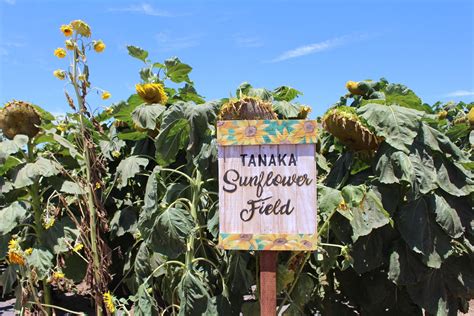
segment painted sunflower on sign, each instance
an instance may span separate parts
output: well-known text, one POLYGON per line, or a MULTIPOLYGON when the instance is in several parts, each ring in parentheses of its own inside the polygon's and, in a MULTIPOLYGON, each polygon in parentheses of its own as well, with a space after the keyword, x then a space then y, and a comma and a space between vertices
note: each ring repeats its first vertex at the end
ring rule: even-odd
POLYGON ((293 136, 293 141, 296 143, 316 143, 317 141, 317 129, 316 122, 307 120, 302 120, 292 126, 294 130, 292 134, 293 136))
POLYGON ((221 238, 220 243, 222 245, 226 248, 240 249, 257 250, 258 248, 257 241, 254 239, 252 234, 232 234, 225 238, 219 237, 221 238))
POLYGON ((241 145, 247 145, 260 144, 265 143, 264 136, 268 134, 265 130, 268 125, 260 123, 251 123, 248 121, 235 121, 234 136, 237 143, 241 145))
POLYGON ((288 235, 286 236, 278 234, 273 234, 265 238, 265 245, 263 249, 264 250, 284 251, 293 250, 298 243, 298 238, 288 235))

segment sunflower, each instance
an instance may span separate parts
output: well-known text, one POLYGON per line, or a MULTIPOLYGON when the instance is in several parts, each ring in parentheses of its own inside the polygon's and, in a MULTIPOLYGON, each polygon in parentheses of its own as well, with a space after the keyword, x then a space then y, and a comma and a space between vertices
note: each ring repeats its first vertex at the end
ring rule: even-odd
POLYGON ((73 29, 71 25, 62 25, 60 28, 61 32, 67 37, 72 36, 73 32, 73 29))
POLYGON ((91 31, 89 25, 81 20, 75 20, 70 23, 70 24, 75 31, 79 34, 85 37, 90 37, 91 35, 91 31))
POLYGON ((218 118, 220 120, 262 120, 266 119, 268 120, 277 119, 277 116, 273 109, 272 104, 255 97, 243 97, 245 98, 231 100, 226 103, 221 107, 220 112, 218 118))
POLYGON ((75 245, 72 249, 74 252, 78 252, 83 249, 84 245, 81 243, 79 243, 75 245))
POLYGON ((101 53, 106 47, 106 46, 103 42, 102 40, 97 40, 99 41, 94 41, 93 44, 93 48, 97 53, 101 53))
POLYGON ((293 126, 293 131, 292 136, 294 143, 316 143, 317 141, 317 131, 316 122, 308 120, 302 120, 295 124, 293 126))
POLYGON ((17 239, 14 238, 9 241, 8 246, 8 259, 9 263, 21 265, 25 265, 24 253, 21 248, 17 239))
POLYGON ((58 48, 54 51, 54 55, 59 58, 64 58, 67 54, 65 49, 63 48, 58 48))
POLYGON ((64 80, 66 77, 66 73, 65 71, 61 69, 58 69, 54 71, 53 74, 55 77, 61 80, 64 80))
POLYGON ((295 237, 291 237, 290 235, 272 234, 265 236, 265 243, 264 250, 276 250, 280 251, 293 250, 298 243, 295 237))
POLYGON ((220 244, 224 245, 225 248, 235 249, 248 250, 254 250, 258 249, 258 246, 256 240, 254 239, 252 234, 232 234, 225 238, 221 238, 220 244))
POLYGON ((269 125, 265 124, 261 124, 251 123, 251 121, 235 121, 235 125, 234 134, 236 142, 240 145, 249 145, 264 144, 265 142, 264 136, 268 133, 264 130, 269 125))
POLYGON ((288 129, 284 128, 282 131, 276 130, 276 133, 273 135, 269 135, 269 136, 271 140, 272 144, 292 144, 291 134, 288 133, 288 129))
POLYGON ((165 105, 168 99, 168 97, 165 92, 163 85, 158 83, 147 83, 143 84, 136 84, 135 86, 137 94, 148 104, 153 104, 157 103, 160 104, 165 105))
POLYGON ((110 92, 106 91, 103 91, 101 95, 101 98, 104 100, 109 99, 111 96, 110 92))
POLYGON ((14 100, 6 104, 4 108, 0 110, 0 127, 3 131, 3 133, 7 138, 12 139, 17 135, 20 134, 26 135, 31 138, 35 136, 39 132, 39 128, 37 126, 41 124, 41 119, 39 114, 35 108, 28 102, 14 100))
POLYGON ((73 50, 75 46, 74 42, 69 39, 70 40, 66 40, 65 42, 65 46, 67 50, 73 50))
POLYGON ((356 95, 364 95, 364 93, 363 91, 359 89, 359 82, 349 81, 346 83, 346 87, 351 94, 356 95))
POLYGON ((356 114, 354 109, 346 106, 339 106, 341 107, 334 108, 328 111, 323 117, 322 122, 324 128, 341 142, 351 149, 356 151, 365 150, 376 150, 383 139, 378 137, 364 125, 356 114))
POLYGON ((299 112, 297 116, 298 119, 306 119, 311 111, 312 110, 311 107, 304 105, 300 107, 299 112))
POLYGON ((114 298, 110 291, 106 291, 108 292, 103 293, 103 300, 107 310, 110 313, 114 313, 115 311, 114 298))

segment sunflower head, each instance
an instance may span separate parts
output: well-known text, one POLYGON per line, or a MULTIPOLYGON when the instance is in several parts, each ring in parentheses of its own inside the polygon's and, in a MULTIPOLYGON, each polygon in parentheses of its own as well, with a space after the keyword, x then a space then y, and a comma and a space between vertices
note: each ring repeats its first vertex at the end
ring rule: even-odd
POLYGON ((64 80, 66 77, 66 73, 65 71, 61 69, 58 69, 54 71, 53 74, 55 77, 61 80, 64 80))
POLYGON ((91 35, 91 30, 88 24, 81 20, 75 20, 70 23, 70 24, 75 31, 79 34, 85 37, 90 37, 91 35))
POLYGON ((66 40, 65 42, 65 46, 67 50, 73 50, 75 46, 74 42, 73 41, 69 39, 70 40, 66 40))
POLYGON ((157 103, 160 104, 165 105, 168 99, 168 97, 165 92, 163 85, 158 83, 147 83, 143 84, 136 84, 135 88, 137 93, 146 103, 151 104, 157 103))
POLYGON ((68 24, 69 25, 62 25, 60 28, 61 32, 67 37, 68 37, 72 36, 73 32, 73 30, 72 26, 68 24))
POLYGON ((9 263, 14 264, 24 265, 25 263, 24 253, 21 248, 17 239, 14 238, 9 241, 8 246, 8 259, 9 263))
POLYGON ((347 106, 341 106, 329 110, 322 119, 322 124, 324 128, 341 142, 351 149, 356 151, 365 150, 376 150, 379 146, 382 140, 366 127, 355 112, 355 109, 347 106))
POLYGON ((474 107, 471 107, 471 108, 468 113, 467 116, 468 120, 470 124, 470 126, 474 126, 474 107))
POLYGON ((3 109, 0 110, 0 129, 2 129, 4 134, 7 138, 12 139, 19 134, 24 134, 31 138, 35 136, 39 131, 38 127, 41 122, 40 116, 36 109, 29 103, 22 101, 13 100, 5 105, 3 109))
POLYGON ((106 291, 108 292, 103 293, 103 300, 107 310, 109 313, 113 313, 115 312, 115 308, 114 299, 110 291, 106 291))
POLYGON ((278 118, 272 107, 272 103, 253 97, 248 97, 248 96, 240 99, 230 100, 221 107, 220 112, 218 118, 220 120, 263 120, 267 119, 270 120, 274 120, 278 118))
POLYGON ((99 41, 94 41, 93 44, 93 48, 97 53, 101 53, 106 47, 106 46, 102 40, 97 40, 99 41))
POLYGON ((67 54, 65 49, 63 48, 57 48, 56 50, 55 48, 54 55, 59 58, 64 58, 67 54))
POLYGON ((359 83, 354 81, 348 81, 346 84, 346 88, 351 94, 356 95, 364 95, 364 93, 359 87, 359 83))
POLYGON ((300 107, 299 112, 297 118, 300 119, 306 119, 311 111, 311 107, 304 105, 300 107))
POLYGON ((103 91, 101 95, 101 98, 104 100, 109 99, 111 96, 110 92, 106 91, 103 91))

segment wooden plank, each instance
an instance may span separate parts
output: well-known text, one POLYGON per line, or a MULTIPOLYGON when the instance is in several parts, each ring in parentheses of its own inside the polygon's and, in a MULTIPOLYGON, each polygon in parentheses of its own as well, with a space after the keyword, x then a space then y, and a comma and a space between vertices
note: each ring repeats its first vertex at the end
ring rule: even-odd
POLYGON ((276 281, 277 261, 277 257, 278 253, 270 251, 262 251, 260 257, 260 315, 265 316, 276 316, 276 281))

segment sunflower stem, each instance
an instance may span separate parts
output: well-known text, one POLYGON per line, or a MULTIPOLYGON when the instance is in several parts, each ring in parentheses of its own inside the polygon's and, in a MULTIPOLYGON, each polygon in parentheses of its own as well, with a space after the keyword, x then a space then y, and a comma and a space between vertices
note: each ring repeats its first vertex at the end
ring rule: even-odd
MULTIPOLYGON (((39 182, 37 178, 35 178, 29 190, 31 197, 31 205, 33 209, 34 216, 35 222, 35 230, 38 237, 38 242, 41 247, 45 244, 44 229, 42 223, 42 214, 40 197, 39 186, 39 182)), ((52 304, 51 290, 47 282, 46 278, 41 280, 43 288, 44 296, 44 303, 49 305, 52 304)), ((34 146, 32 140, 30 139, 27 146, 28 154, 28 162, 32 164, 35 160, 34 150, 34 146)), ((51 309, 48 307, 46 307, 46 311, 48 315, 51 315, 51 309)))

